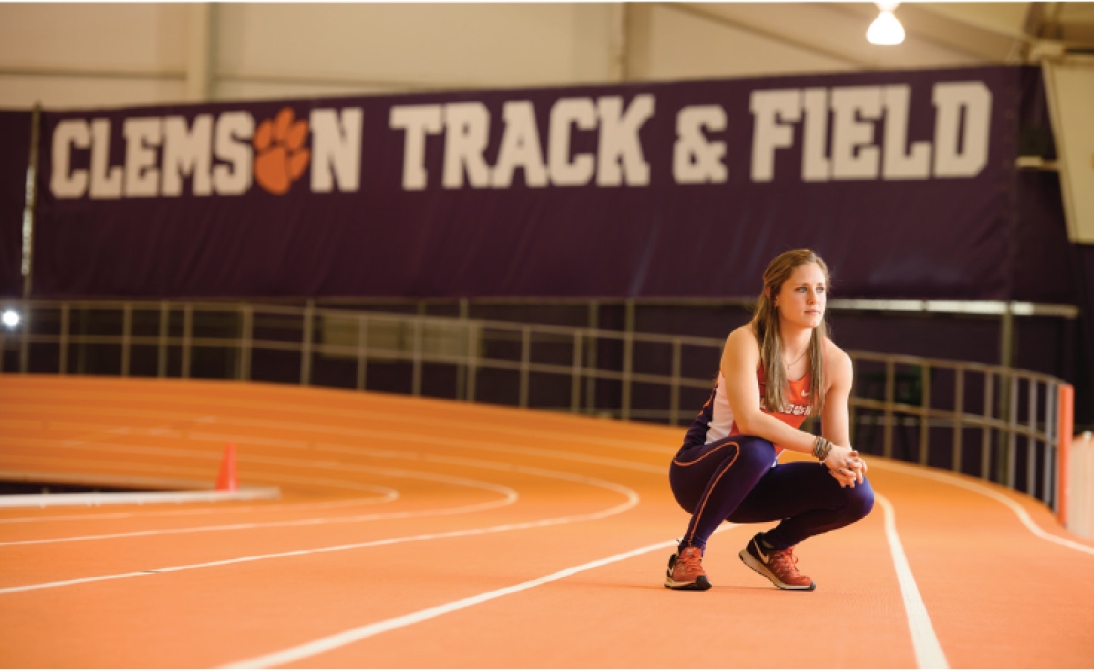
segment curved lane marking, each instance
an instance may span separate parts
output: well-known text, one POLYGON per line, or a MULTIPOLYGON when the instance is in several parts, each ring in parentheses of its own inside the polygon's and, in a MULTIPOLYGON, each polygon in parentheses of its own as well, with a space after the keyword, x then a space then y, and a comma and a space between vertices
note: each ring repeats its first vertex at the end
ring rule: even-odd
POLYGON ((1047 532, 1034 522, 1026 510, 1011 498, 992 489, 974 482, 968 482, 963 479, 946 474, 930 471, 923 467, 912 467, 890 462, 876 464, 882 468, 916 476, 956 486, 988 497, 1010 508, 1026 528, 1037 537, 1084 553, 1094 555, 1094 548, 1076 542, 1047 532))
POLYGON ((232 531, 282 527, 296 527, 331 524, 344 524, 382 520, 404 519, 418 517, 454 515, 482 511, 514 504, 518 498, 517 492, 513 491, 509 495, 499 500, 461 507, 418 511, 381 513, 342 517, 305 519, 299 520, 262 523, 243 523, 172 529, 150 530, 49 539, 0 542, 0 547, 86 541, 208 532, 232 531))
MULTIPOLYGON (((550 473, 553 478, 600 486, 626 495, 627 501, 622 504, 593 513, 562 517, 449 532, 415 535, 359 543, 254 556, 249 556, 189 565, 94 577, 89 577, 38 584, 0 588, 0 594, 16 593, 118 579, 144 577, 160 574, 264 560, 391 545, 400 543, 462 537, 530 529, 597 520, 619 514, 637 506, 640 500, 638 493, 621 485, 586 476, 536 469, 541 474, 550 473)), ((524 468, 514 465, 518 472, 524 468)))
POLYGON ((913 647, 919 669, 948 669, 949 665, 935 633, 927 610, 920 594, 896 528, 894 507, 886 497, 875 491, 876 501, 881 504, 884 512, 884 523, 886 535, 897 574, 901 594, 908 620, 913 647))
MULTIPOLYGON (((387 503, 398 498, 398 491, 378 497, 359 498, 320 502, 305 502, 274 504, 267 507, 249 505, 229 508, 191 508, 181 507, 168 510, 151 510, 147 511, 93 514, 47 515, 36 517, 12 518, 0 518, 0 524, 29 523, 48 523, 56 521, 95 520, 111 520, 137 517, 146 518, 169 516, 205 515, 216 514, 221 516, 239 513, 288 511, 293 512, 321 509, 344 508, 369 504, 387 503)), ((383 486, 371 486, 371 489, 379 489, 383 486)))
MULTIPOLYGON (((457 419, 420 417, 415 419, 415 425, 449 430, 454 429, 486 432, 495 435, 500 433, 533 438, 542 437, 542 432, 523 428, 457 419)), ((664 454, 667 448, 661 444, 590 436, 576 433, 551 433, 561 441, 591 443, 608 447, 664 454)), ((398 423, 405 420, 405 414, 364 410, 341 410, 322 407, 308 407, 308 412, 320 416, 357 421, 377 420, 398 423)), ((11 401, 11 405, 52 413, 63 406, 56 404, 33 404, 24 402, 27 395, 39 394, 50 398, 69 397, 74 408, 90 414, 89 410, 78 404, 88 395, 80 394, 64 394, 64 390, 27 390, 11 401)), ((218 409, 227 408, 246 410, 301 412, 300 405, 265 401, 249 401, 237 398, 217 400, 218 409)), ((193 413, 126 410, 104 408, 93 411, 95 415, 107 414, 142 417, 163 418, 186 422, 200 421, 193 413)), ((147 401, 148 395, 105 392, 96 392, 94 399, 99 400, 121 401, 126 400, 147 401)), ((208 397, 179 394, 157 394, 155 399, 197 404, 208 404, 208 397)), ((219 415, 217 419, 255 426, 277 428, 279 421, 255 421, 250 418, 219 415)), ((561 420, 570 419, 569 413, 558 413, 561 420)))
MULTIPOLYGON (((585 571, 649 553, 656 550, 677 546, 679 541, 673 540, 657 543, 569 568, 535 579, 419 611, 356 628, 273 653, 220 666, 220 669, 247 669, 264 668, 288 664, 316 656, 383 633, 416 624, 495 599, 541 586, 585 571)), ((733 523, 726 523, 715 530, 714 534, 738 526, 733 523)))
MULTIPOLYGON (((497 508, 515 503, 519 497, 518 493, 507 486, 429 472, 420 472, 408 470, 321 463, 324 468, 375 473, 399 477, 460 485, 493 491, 503 495, 503 499, 482 503, 449 508, 410 512, 395 512, 260 523, 243 523, 168 529, 149 530, 49 539, 25 540, 0 542, 0 547, 139 537, 206 532, 231 531, 280 527, 293 527, 329 524, 339 524, 392 519, 400 519, 433 515, 453 515, 497 508)), ((320 463, 308 463, 292 460, 281 460, 288 466, 319 466, 320 463)), ((321 483, 327 479, 290 479, 308 483, 321 483)))

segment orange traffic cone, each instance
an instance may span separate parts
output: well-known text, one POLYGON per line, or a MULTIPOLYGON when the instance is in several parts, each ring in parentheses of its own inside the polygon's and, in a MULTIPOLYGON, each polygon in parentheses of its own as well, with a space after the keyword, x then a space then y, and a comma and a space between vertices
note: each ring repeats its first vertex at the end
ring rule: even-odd
POLYGON ((236 470, 235 447, 234 443, 228 443, 224 453, 220 470, 216 483, 216 490, 236 491, 238 487, 237 480, 236 470))

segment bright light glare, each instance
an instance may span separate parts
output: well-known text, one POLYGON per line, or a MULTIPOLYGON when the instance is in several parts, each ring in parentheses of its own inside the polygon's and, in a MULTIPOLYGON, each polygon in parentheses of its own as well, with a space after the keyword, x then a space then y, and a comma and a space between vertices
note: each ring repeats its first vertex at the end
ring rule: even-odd
POLYGON ((5 327, 10 328, 16 327, 20 321, 20 316, 16 311, 8 309, 4 311, 0 319, 5 327))
POLYGON ((873 44, 890 46, 901 44, 905 37, 905 32, 902 26, 895 16, 892 11, 883 9, 878 17, 870 26, 867 33, 868 41, 873 44))

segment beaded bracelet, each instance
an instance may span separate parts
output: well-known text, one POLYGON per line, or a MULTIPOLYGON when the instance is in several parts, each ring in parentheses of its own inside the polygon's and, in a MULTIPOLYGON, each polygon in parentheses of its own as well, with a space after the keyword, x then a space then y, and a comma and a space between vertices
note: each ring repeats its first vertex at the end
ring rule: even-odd
POLYGON ((822 462, 826 459, 831 449, 832 445, 829 441, 818 435, 815 440, 813 455, 822 462))

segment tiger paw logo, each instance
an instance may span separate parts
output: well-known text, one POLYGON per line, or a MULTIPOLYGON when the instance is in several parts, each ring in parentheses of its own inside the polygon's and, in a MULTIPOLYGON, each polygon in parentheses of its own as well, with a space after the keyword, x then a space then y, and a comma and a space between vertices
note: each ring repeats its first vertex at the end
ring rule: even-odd
POLYGON ((307 120, 295 120, 295 115, 292 109, 286 107, 280 111, 274 119, 262 121, 253 137, 253 145, 256 151, 254 166, 254 176, 259 185, 272 194, 281 195, 286 194, 293 182, 299 178, 307 167, 310 160, 310 150, 304 145, 309 129, 307 120))

